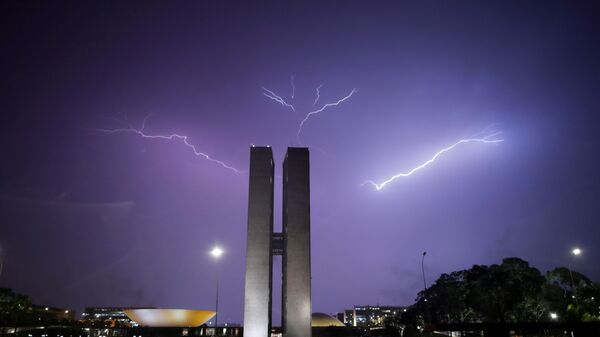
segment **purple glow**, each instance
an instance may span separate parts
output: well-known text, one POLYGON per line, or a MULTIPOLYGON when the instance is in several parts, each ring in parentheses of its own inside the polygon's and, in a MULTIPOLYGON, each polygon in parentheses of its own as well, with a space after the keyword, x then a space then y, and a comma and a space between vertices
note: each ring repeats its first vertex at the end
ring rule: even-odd
MULTIPOLYGON (((3 264, 0 285, 29 295, 40 304, 77 310, 94 305, 213 309, 215 263, 207 252, 218 242, 226 252, 219 260, 220 285, 219 322, 242 322, 248 185, 247 171, 250 144, 272 146, 275 163, 274 227, 281 228, 282 162, 288 146, 298 146, 299 140, 311 150, 311 211, 313 312, 335 313, 356 304, 410 305, 422 287, 421 253, 427 251, 426 280, 477 264, 499 263, 503 257, 520 256, 542 271, 571 262, 572 268, 600 281, 600 215, 600 157, 593 155, 598 149, 600 54, 600 9, 596 2, 376 2, 348 1, 258 3, 211 1, 169 2, 59 2, 1 1, 3 83, 0 120, 0 248, 3 264), (503 134, 480 141, 495 132, 493 126, 478 134, 471 133, 492 122, 502 126, 503 134), (586 252, 575 259, 570 251, 578 245, 586 252), (136 124, 114 124, 113 114, 136 124), (152 112, 147 126, 136 123, 152 112), (374 183, 358 187, 367 178, 374 183)), ((273 301, 273 316, 278 326, 280 302, 273 301)), ((273 279, 274 299, 278 299, 281 279, 273 279)))

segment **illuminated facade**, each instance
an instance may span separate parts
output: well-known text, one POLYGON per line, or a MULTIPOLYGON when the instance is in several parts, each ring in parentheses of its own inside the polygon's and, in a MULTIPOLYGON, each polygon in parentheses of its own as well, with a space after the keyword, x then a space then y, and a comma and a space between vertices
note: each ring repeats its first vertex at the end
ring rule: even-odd
POLYGON ((402 313, 406 311, 406 307, 390 306, 383 306, 363 305, 361 306, 354 306, 354 308, 349 310, 345 310, 344 315, 344 323, 349 326, 362 327, 378 327, 383 326, 386 318, 391 317, 399 317, 402 313))
POLYGON ((283 280, 282 284, 282 330, 284 337, 311 337, 311 283, 310 244, 310 198, 309 153, 307 148, 288 148, 283 167, 283 239, 284 243, 282 265, 283 280))
POLYGON ((271 147, 252 147, 250 157, 248 216, 245 288, 244 315, 244 337, 266 337, 270 335, 271 321, 272 259, 271 244, 273 229, 273 199, 274 165, 271 147))
POLYGON ((271 325, 272 291, 272 263, 274 255, 282 255, 282 331, 284 337, 308 337, 312 335, 311 322, 310 221, 309 152, 307 148, 288 148, 283 167, 283 214, 282 233, 273 233, 273 196, 274 166, 272 151, 270 147, 251 147, 250 164, 247 246, 244 320, 244 337, 270 337, 271 325))

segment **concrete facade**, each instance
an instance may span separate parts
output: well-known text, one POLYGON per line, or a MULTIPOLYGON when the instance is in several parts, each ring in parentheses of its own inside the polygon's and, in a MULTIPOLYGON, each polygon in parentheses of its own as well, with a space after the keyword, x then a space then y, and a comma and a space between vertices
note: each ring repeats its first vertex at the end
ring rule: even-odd
POLYGON ((271 328, 272 267, 273 255, 282 255, 282 331, 284 337, 311 337, 311 274, 310 251, 310 193, 309 152, 307 148, 289 148, 283 164, 283 184, 282 233, 273 233, 273 162, 271 149, 267 147, 251 147, 249 196, 245 294, 244 337, 269 337, 271 328))
POLYGON ((271 148, 265 147, 252 147, 250 153, 249 190, 246 265, 244 313, 244 337, 265 337, 270 336, 272 299, 272 269, 271 238, 273 230, 273 192, 274 168, 273 157, 271 148))
POLYGON ((283 224, 284 246, 282 264, 283 279, 282 300, 282 332, 285 337, 311 337, 311 273, 310 250, 310 187, 309 164, 309 152, 307 148, 288 148, 283 167, 283 224))

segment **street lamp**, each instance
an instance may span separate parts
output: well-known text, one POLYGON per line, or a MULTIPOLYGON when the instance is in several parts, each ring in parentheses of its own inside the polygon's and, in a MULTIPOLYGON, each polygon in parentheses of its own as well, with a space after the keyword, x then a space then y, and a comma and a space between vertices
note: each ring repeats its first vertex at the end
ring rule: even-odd
POLYGON ((219 287, 219 267, 218 262, 219 258, 223 255, 224 252, 225 251, 218 246, 215 246, 211 251, 210 253, 214 259, 216 263, 216 287, 215 308, 215 334, 216 336, 218 325, 218 307, 219 287))
POLYGON ((558 318, 558 314, 554 312, 551 312, 550 315, 551 320, 557 320, 558 318))
MULTIPOLYGON (((575 300, 576 305, 578 305, 578 301, 576 293, 576 286, 574 280, 571 266, 571 262, 569 262, 569 271, 571 280, 571 284, 573 292, 573 297, 575 300)), ((575 258, 581 255, 583 251, 578 247, 574 247, 571 251, 572 256, 575 258)))
MULTIPOLYGON (((427 253, 425 250, 422 254, 422 258, 421 265, 422 269, 423 285, 424 285, 423 292, 424 302, 427 302, 426 292, 427 288, 426 278, 424 264, 424 260, 427 253)), ((424 322, 426 326, 429 320, 429 310, 428 305, 429 304, 425 303, 425 315, 424 322)))

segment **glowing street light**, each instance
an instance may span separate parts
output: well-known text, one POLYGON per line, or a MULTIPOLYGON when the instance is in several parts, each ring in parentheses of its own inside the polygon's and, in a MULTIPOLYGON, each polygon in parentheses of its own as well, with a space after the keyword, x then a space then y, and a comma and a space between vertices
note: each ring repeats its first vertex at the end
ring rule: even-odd
POLYGON ((557 320, 559 316, 558 315, 557 313, 553 312, 551 312, 550 315, 551 320, 557 320))
POLYGON ((582 254, 582 250, 580 248, 576 247, 574 248, 573 248, 571 252, 574 256, 578 256, 582 254))
POLYGON ((210 254, 216 259, 218 259, 224 252, 220 247, 216 246, 211 250, 210 254))

